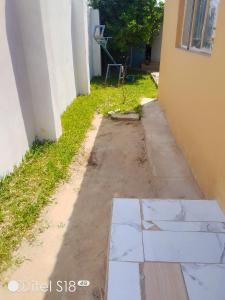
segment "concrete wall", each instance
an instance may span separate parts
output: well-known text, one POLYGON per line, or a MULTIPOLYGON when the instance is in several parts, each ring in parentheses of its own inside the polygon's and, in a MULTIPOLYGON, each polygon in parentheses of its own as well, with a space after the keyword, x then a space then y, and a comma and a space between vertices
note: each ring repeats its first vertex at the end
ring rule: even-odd
POLYGON ((89 46, 89 57, 90 73, 90 77, 97 76, 101 76, 102 72, 101 67, 101 51, 100 47, 96 42, 93 37, 94 32, 95 30, 95 26, 100 24, 100 21, 99 10, 98 10, 90 8, 88 10, 88 18, 89 46))
POLYGON ((176 0, 171 1, 166 1, 163 35, 159 90, 159 97, 162 105, 165 110, 173 132, 187 159, 200 186, 207 197, 219 199, 224 209, 225 207, 225 134, 225 86, 224 82, 225 76, 225 37, 224 33, 225 23, 225 1, 220 1, 219 12, 216 29, 216 34, 214 48, 211 55, 205 55, 180 49, 177 44, 177 37, 180 33, 181 24, 179 6, 182 5, 182 1, 176 0))
POLYGON ((55 140, 61 135, 61 124, 60 115, 78 94, 86 94, 90 92, 90 74, 89 57, 95 57, 90 52, 88 37, 88 9, 85 0, 19 0, 1 0, 0 5, 0 66, 2 71, 0 75, 0 172, 0 177, 11 171, 15 165, 19 163, 35 138, 55 140))
POLYGON ((42 0, 42 6, 43 16, 45 19, 44 26, 45 24, 45 39, 47 59, 50 76, 51 88, 53 92, 53 98, 56 99, 60 113, 62 113, 76 95, 76 91, 74 75, 73 60, 73 55, 71 31, 71 7, 72 5, 70 0, 42 0))
POLYGON ((159 34, 157 37, 156 37, 153 43, 152 47, 151 60, 154 62, 160 62, 161 51, 162 37, 162 27, 159 34))
MULTIPOLYGON (((61 129, 59 109, 57 101, 54 97, 54 91, 51 84, 51 70, 49 67, 49 63, 47 55, 48 48, 51 41, 46 42, 47 29, 46 8, 43 1, 29 0, 31 1, 23 0, 18 1, 14 0, 19 22, 17 25, 20 29, 20 38, 22 42, 24 52, 28 78, 25 79, 29 84, 31 92, 31 96, 30 100, 33 108, 33 118, 35 130, 35 134, 38 139, 48 139, 55 140, 61 135, 61 129)), ((51 19, 52 15, 48 15, 49 19, 51 19)))
POLYGON ((86 94, 90 93, 90 82, 89 59, 89 53, 88 30, 88 8, 86 4, 86 1, 82 1, 72 0, 72 35, 73 49, 74 65, 76 85, 76 89, 78 94, 86 94))
MULTIPOLYGON (((1 68, 0 77, 0 139, 0 174, 3 174, 7 171, 11 171, 13 166, 17 163, 28 148, 29 144, 34 138, 34 131, 32 121, 32 116, 30 108, 26 106, 29 95, 29 87, 23 79, 23 73, 25 77, 26 71, 24 64, 24 58, 22 55, 20 60, 12 59, 11 55, 11 48, 13 41, 17 42, 17 51, 18 57, 22 50, 22 45, 17 37, 16 27, 12 24, 12 20, 16 21, 15 14, 15 10, 6 6, 5 0, 1 0, 0 3, 0 70, 1 68), (23 86, 23 90, 17 89, 17 83, 14 72, 14 64, 15 66, 15 72, 19 81, 21 82, 21 86, 23 86), (23 122, 25 118, 27 122, 23 122)), ((16 49, 12 49, 14 54, 16 49)))

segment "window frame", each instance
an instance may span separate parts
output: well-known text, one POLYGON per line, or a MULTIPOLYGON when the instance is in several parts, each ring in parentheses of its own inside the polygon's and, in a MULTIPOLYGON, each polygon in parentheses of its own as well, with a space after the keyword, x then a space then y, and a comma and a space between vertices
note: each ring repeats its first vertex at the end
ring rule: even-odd
MULTIPOLYGON (((184 10, 183 17, 181 34, 180 47, 185 50, 192 52, 200 53, 205 54, 211 55, 213 47, 213 41, 211 47, 208 49, 203 47, 205 32, 207 24, 207 20, 209 12, 211 0, 205 0, 207 1, 205 14, 204 16, 204 20, 203 27, 201 35, 201 46, 200 48, 192 47, 192 43, 196 18, 197 8, 198 4, 198 0, 193 0, 193 6, 191 15, 190 26, 189 34, 188 39, 188 45, 184 45, 183 42, 184 29, 185 25, 185 20, 188 0, 185 0, 184 10)), ((219 1, 218 0, 218 5, 216 10, 216 14, 214 22, 214 29, 213 27, 214 32, 212 36, 214 39, 215 35, 216 26, 218 14, 219 1)))

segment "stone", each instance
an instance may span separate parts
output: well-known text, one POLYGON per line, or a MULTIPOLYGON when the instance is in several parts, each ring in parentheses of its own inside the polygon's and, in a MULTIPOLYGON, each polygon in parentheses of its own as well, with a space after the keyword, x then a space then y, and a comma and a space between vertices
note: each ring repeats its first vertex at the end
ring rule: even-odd
POLYGON ((140 115, 137 113, 125 113, 123 114, 121 113, 112 112, 109 114, 112 120, 125 121, 139 121, 140 119, 140 115))

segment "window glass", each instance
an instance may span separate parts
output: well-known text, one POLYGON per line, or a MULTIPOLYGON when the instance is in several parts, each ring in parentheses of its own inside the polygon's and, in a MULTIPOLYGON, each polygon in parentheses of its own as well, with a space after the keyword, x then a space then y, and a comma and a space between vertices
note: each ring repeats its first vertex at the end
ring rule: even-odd
POLYGON ((185 14, 183 29, 182 42, 182 46, 187 47, 188 47, 189 43, 191 28, 192 23, 192 19, 194 7, 194 0, 188 0, 190 1, 186 1, 185 14))
POLYGON ((192 42, 191 46, 199 49, 201 48, 201 44, 203 31, 203 27, 205 22, 205 18, 207 6, 207 0, 197 0, 195 16, 194 25, 193 29, 192 42))
POLYGON ((217 19, 218 8, 220 0, 185 0, 185 7, 183 24, 181 42, 181 46, 189 50, 199 51, 201 52, 210 53, 212 49, 215 35, 216 17, 217 19))
POLYGON ((215 26, 217 14, 217 9, 219 2, 219 0, 211 0, 209 6, 209 10, 208 10, 206 26, 204 36, 203 44, 203 48, 205 48, 209 50, 211 50, 213 45, 213 40, 214 36, 215 26))

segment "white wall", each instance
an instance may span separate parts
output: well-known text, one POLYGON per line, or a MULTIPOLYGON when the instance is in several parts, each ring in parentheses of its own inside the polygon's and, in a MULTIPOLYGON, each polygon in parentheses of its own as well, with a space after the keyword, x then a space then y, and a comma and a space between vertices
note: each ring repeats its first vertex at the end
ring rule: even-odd
POLYGON ((35 138, 55 140, 61 135, 61 124, 60 115, 78 94, 86 94, 90 92, 90 74, 89 57, 95 56, 88 52, 93 50, 89 48, 88 33, 88 20, 86 0, 0 0, 0 67, 2 71, 0 75, 0 177, 13 170, 13 166, 19 163, 35 138))
POLYGON ((71 31, 71 0, 42 0, 42 15, 45 21, 44 24, 44 34, 50 81, 53 94, 53 98, 57 101, 60 113, 62 113, 68 105, 69 105, 76 95, 75 78, 74 79, 73 57, 72 42, 71 31))
POLYGON ((51 89, 50 78, 50 72, 48 64, 47 49, 50 46, 45 42, 46 26, 46 17, 45 19, 43 4, 41 0, 22 0, 18 1, 14 0, 16 4, 16 8, 18 13, 18 18, 19 22, 16 26, 20 26, 21 38, 25 55, 28 76, 27 81, 29 82, 31 93, 31 99, 33 110, 35 133, 38 139, 46 139, 55 140, 60 136, 61 132, 60 116, 58 104, 55 98, 53 98, 53 90, 51 89))
POLYGON ((101 51, 100 47, 94 39, 93 37, 95 29, 95 26, 100 24, 100 21, 99 10, 98 10, 90 8, 88 10, 88 17, 89 37, 89 57, 90 73, 90 77, 97 76, 101 76, 102 72, 101 67, 101 51))
POLYGON ((78 94, 90 94, 90 81, 89 60, 89 46, 88 37, 89 39, 88 32, 88 9, 86 4, 86 0, 82 1, 83 0, 72 0, 72 39, 73 47, 74 67, 75 73, 76 89, 78 94))
MULTIPOLYGON (((14 62, 11 57, 11 52, 10 48, 14 38, 16 37, 14 28, 8 18, 12 19, 15 15, 13 9, 12 11, 7 7, 6 0, 1 0, 0 3, 0 77, 0 150, 0 174, 4 175, 7 171, 11 171, 14 165, 20 161, 22 156, 29 146, 29 139, 34 139, 34 132, 32 127, 32 123, 27 120, 27 124, 23 121, 26 114, 24 102, 27 100, 24 91, 24 101, 22 104, 17 88, 17 84, 13 68, 13 64, 14 62), (29 132, 27 132, 26 124, 29 126, 29 132)), ((19 60, 16 66, 17 70, 17 75, 23 75, 19 73, 19 67, 23 65, 19 60)), ((21 44, 18 42, 18 54, 21 50, 21 44)), ((20 80, 23 84, 23 79, 20 80)))
POLYGON ((161 51, 162 37, 162 27, 158 36, 154 41, 152 47, 152 52, 151 57, 152 61, 156 62, 160 62, 161 51))

